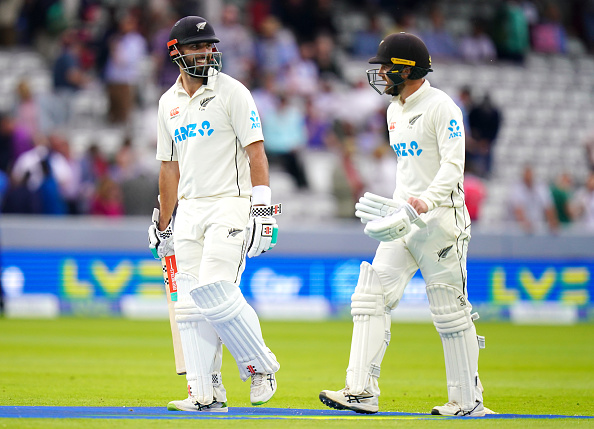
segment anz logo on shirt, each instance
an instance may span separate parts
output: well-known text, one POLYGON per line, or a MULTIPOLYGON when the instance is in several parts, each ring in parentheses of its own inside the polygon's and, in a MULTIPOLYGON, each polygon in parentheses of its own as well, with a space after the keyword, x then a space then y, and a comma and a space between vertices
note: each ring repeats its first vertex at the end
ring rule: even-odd
POLYGON ((251 111, 251 114, 250 119, 252 123, 251 124, 251 129, 261 128, 261 126, 260 119, 255 111, 251 111))
MULTIPOLYGON (((175 130, 174 134, 175 142, 180 142, 185 141, 188 137, 197 137, 196 130, 198 124, 194 123, 195 124, 188 124, 187 126, 183 126, 175 130)), ((208 121, 203 121, 200 129, 198 129, 199 136, 207 137, 212 135, 214 131, 208 121)))
POLYGON ((410 144, 405 143, 401 143, 391 144, 392 149, 393 149, 398 157, 413 156, 420 156, 423 151, 424 150, 420 149, 418 143, 412 140, 410 144))
POLYGON ((462 136, 462 132, 461 132, 456 120, 452 119, 450 122, 450 127, 449 125, 448 129, 450 133, 448 139, 451 139, 456 137, 460 137, 462 136))

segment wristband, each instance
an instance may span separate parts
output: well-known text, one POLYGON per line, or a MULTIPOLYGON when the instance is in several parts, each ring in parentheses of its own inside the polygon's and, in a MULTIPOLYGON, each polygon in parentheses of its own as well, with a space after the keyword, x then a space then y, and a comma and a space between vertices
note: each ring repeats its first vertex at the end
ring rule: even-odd
POLYGON ((271 190, 269 186, 263 185, 252 186, 252 205, 256 206, 257 205, 271 206, 271 190))

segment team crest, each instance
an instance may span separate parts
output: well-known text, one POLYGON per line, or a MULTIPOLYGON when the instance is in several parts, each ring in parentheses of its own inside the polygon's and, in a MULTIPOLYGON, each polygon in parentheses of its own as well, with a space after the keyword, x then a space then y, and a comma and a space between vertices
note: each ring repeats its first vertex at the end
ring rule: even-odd
POLYGON ((211 96, 211 97, 204 98, 204 99, 200 101, 200 106, 201 106, 199 110, 203 111, 204 110, 205 110, 207 105, 215 98, 215 96, 211 96))
POLYGON ((422 115, 423 114, 419 114, 409 119, 409 128, 411 128, 414 124, 422 115))
POLYGON ((198 33, 200 30, 204 30, 206 23, 206 21, 196 24, 197 29, 198 33))

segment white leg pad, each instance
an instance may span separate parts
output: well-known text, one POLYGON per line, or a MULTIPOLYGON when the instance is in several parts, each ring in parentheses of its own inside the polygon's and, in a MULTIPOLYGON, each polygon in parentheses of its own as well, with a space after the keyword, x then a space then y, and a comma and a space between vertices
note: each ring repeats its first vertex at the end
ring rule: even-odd
POLYGON ((391 320, 390 309, 385 306, 383 289, 378 275, 369 263, 363 262, 361 266, 359 280, 351 299, 351 313, 353 317, 353 332, 349 363, 347 371, 346 385, 351 394, 359 395, 365 391, 379 396, 378 379, 380 375, 380 366, 390 340, 390 330, 391 320))
POLYGON ((476 401, 483 402, 482 387, 478 378, 478 366, 479 348, 484 348, 484 337, 478 337, 473 321, 478 315, 471 315, 471 306, 464 294, 452 286, 439 284, 432 284, 427 286, 427 291, 433 322, 442 340, 444 351, 449 402, 455 402, 461 406, 462 410, 470 412, 476 405, 476 401))
POLYGON ((214 328, 235 359, 239 369, 241 379, 244 381, 257 372, 264 374, 277 372, 280 366, 274 355, 265 344, 262 335, 258 316, 252 307, 247 303, 238 286, 226 281, 220 281, 192 289, 191 295, 197 305, 205 316, 208 321, 214 328))
POLYGON ((188 389, 188 394, 202 404, 209 404, 216 400, 220 402, 226 402, 226 393, 222 383, 222 379, 220 371, 222 363, 222 343, 216 332, 196 305, 191 298, 189 292, 198 282, 195 277, 187 273, 176 273, 179 300, 175 305, 175 314, 180 334, 186 367, 186 374, 188 389))

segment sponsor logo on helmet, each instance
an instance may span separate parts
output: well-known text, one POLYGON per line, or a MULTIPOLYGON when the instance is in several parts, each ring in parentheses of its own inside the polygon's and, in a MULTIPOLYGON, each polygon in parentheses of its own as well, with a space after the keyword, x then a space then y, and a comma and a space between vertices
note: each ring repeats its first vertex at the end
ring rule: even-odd
POLYGON ((448 129, 450 132, 448 140, 456 137, 460 137, 462 136, 462 132, 461 132, 456 120, 452 119, 450 122, 450 127, 449 125, 448 129))
POLYGON ((178 107, 173 108, 175 109, 171 109, 170 114, 170 118, 172 118, 178 116, 180 112, 179 111, 180 108, 178 107))
POLYGON ((200 30, 204 30, 206 23, 206 21, 196 24, 197 30, 197 32, 200 32, 200 30))

